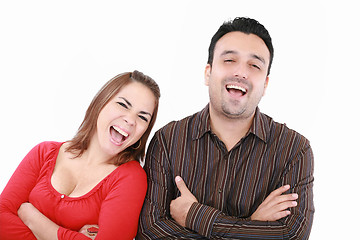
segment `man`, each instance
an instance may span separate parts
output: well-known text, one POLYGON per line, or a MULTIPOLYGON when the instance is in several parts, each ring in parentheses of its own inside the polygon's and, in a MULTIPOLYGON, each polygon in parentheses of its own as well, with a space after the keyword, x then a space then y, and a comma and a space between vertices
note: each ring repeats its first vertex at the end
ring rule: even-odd
POLYGON ((296 132, 274 121, 259 110, 258 105, 268 85, 270 69, 273 57, 273 48, 271 38, 267 30, 255 20, 247 18, 237 18, 223 24, 213 37, 209 49, 209 58, 205 70, 205 81, 209 89, 210 102, 203 110, 182 120, 170 123, 156 132, 148 148, 145 167, 148 177, 148 190, 140 219, 138 239, 308 239, 310 232, 314 213, 312 189, 313 185, 313 154, 308 140, 296 132))

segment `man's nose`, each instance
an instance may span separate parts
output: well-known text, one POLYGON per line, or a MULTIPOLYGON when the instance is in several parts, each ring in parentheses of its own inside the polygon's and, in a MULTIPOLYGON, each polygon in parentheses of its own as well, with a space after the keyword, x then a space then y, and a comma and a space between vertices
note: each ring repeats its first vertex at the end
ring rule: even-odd
POLYGON ((233 75, 238 78, 243 79, 247 79, 249 74, 248 71, 247 64, 241 63, 240 63, 236 66, 235 67, 233 75))

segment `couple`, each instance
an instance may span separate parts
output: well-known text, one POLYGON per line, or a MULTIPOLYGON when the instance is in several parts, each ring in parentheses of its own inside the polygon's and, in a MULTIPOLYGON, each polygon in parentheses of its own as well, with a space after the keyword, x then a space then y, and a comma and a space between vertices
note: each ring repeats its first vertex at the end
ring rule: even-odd
POLYGON ((144 158, 146 142, 156 119, 160 94, 158 85, 149 77, 137 71, 121 74, 106 83, 94 98, 75 137, 66 143, 43 142, 31 150, 21 163, 2 193, 0 199, 0 239, 134 239, 209 239, 307 239, 310 234, 314 212, 312 191, 313 181, 313 155, 308 140, 299 134, 260 112, 258 105, 267 88, 273 55, 273 47, 268 31, 255 20, 247 18, 237 18, 223 24, 214 35, 210 43, 208 62, 205 68, 205 82, 209 89, 210 102, 203 110, 180 121, 171 122, 156 132, 147 150, 144 171, 138 162, 144 158))

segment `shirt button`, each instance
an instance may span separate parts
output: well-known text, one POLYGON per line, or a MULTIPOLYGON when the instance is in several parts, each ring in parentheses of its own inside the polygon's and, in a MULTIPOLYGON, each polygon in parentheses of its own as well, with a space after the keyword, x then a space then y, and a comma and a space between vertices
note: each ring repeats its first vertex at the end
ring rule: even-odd
POLYGON ((66 196, 64 195, 65 194, 61 195, 61 199, 62 199, 66 196))

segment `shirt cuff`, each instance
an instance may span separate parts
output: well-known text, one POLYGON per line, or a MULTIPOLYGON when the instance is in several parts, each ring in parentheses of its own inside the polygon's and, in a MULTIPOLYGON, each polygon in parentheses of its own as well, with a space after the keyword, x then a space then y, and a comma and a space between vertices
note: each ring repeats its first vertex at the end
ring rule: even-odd
POLYGON ((185 223, 186 227, 191 229, 199 234, 208 238, 211 236, 214 222, 220 211, 212 207, 195 202, 191 206, 187 215, 185 223))

